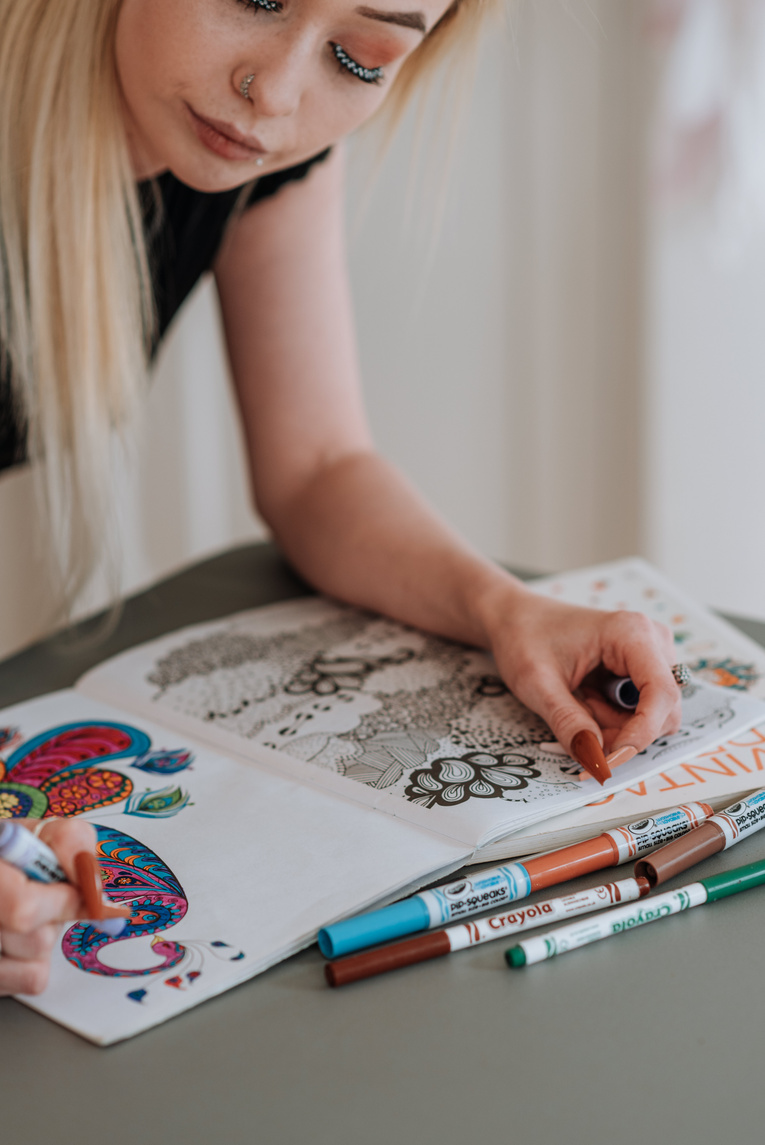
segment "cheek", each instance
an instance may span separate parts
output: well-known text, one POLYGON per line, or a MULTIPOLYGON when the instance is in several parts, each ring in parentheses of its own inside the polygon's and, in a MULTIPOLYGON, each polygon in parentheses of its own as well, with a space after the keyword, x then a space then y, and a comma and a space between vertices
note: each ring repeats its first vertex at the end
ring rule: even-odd
POLYGON ((386 80, 381 84, 368 84, 341 72, 332 61, 329 74, 323 69, 312 88, 309 113, 306 117, 315 125, 321 125, 326 141, 336 141, 353 132, 369 120, 385 102, 394 84, 403 62, 399 57, 391 63, 383 62, 379 48, 375 48, 374 55, 370 47, 368 63, 364 60, 365 66, 384 66, 386 80))
POLYGON ((225 73, 226 62, 217 58, 220 54, 220 36, 216 36, 208 0, 124 0, 118 22, 115 48, 118 72, 124 96, 130 111, 138 118, 150 111, 155 114, 159 105, 196 86, 209 86, 211 78, 225 73))
POLYGON ((301 150, 308 154, 334 143, 351 134, 373 116, 384 99, 385 92, 371 84, 368 92, 362 91, 356 95, 352 87, 350 93, 343 90, 345 84, 329 84, 324 83, 316 90, 309 102, 305 100, 300 121, 301 150))

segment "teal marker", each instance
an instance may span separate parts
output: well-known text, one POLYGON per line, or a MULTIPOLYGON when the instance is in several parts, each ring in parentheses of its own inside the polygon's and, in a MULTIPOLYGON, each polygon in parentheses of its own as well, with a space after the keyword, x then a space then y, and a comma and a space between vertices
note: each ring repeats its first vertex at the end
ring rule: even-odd
POLYGON ((531 877, 522 863, 513 863, 483 871, 472 878, 462 878, 450 884, 422 892, 392 905, 330 925, 318 932, 318 945, 326 958, 336 959, 361 949, 452 922, 527 897, 532 891, 531 877))
POLYGON ((556 929, 545 935, 531 938, 509 948, 506 952, 506 961, 511 968, 518 968, 545 960, 588 944, 670 916, 699 905, 726 897, 765 883, 765 861, 760 861, 703 879, 670 892, 647 898, 641 902, 614 909, 592 918, 556 929))
POLYGON ((608 831, 592 839, 517 862, 499 866, 417 894, 398 903, 327 926, 318 932, 318 944, 325 957, 333 960, 366 948, 426 930, 451 924, 483 912, 492 911, 526 897, 533 892, 646 854, 655 848, 691 831, 714 813, 710 805, 692 803, 669 809, 654 817, 608 831))

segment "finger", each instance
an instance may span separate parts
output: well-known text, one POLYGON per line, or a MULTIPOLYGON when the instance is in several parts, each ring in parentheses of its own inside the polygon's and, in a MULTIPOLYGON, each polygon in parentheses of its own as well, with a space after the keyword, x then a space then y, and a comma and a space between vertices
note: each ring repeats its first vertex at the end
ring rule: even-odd
POLYGON ((0 948, 4 957, 35 962, 49 960, 59 932, 58 927, 51 925, 45 925, 29 934, 19 934, 7 931, 0 932, 0 948))
POLYGON ((670 671, 670 663, 673 658, 672 651, 663 638, 663 632, 655 625, 630 615, 622 624, 618 643, 613 643, 604 655, 604 662, 611 671, 630 676, 640 693, 638 708, 627 719, 613 743, 612 750, 617 751, 631 746, 635 752, 642 751, 661 735, 671 734, 679 730, 682 720, 681 693, 670 671))
POLYGON ((56 854, 69 879, 75 886, 77 882, 74 863, 75 855, 81 851, 96 852, 97 837, 94 827, 86 821, 75 819, 51 819, 40 829, 39 836, 56 854))
POLYGON ((680 729, 682 722, 681 692, 668 669, 662 675, 657 674, 640 688, 640 700, 637 708, 622 726, 612 745, 612 751, 616 751, 628 746, 632 747, 637 751, 642 751, 661 736, 675 733, 680 729))
POLYGON ((644 660, 645 667, 670 667, 676 658, 672 634, 666 626, 652 620, 640 613, 618 612, 610 614, 602 646, 602 664, 616 676, 631 676, 636 685, 640 686, 629 667, 636 664, 635 656, 640 654, 648 658, 644 660))
POLYGON ((527 677, 517 693, 524 703, 535 711, 548 723, 558 742, 602 784, 610 775, 602 749, 603 737, 601 729, 587 708, 571 692, 555 666, 547 668, 536 666, 534 672, 527 677))
POLYGON ((62 883, 46 885, 29 880, 21 871, 0 860, 0 929, 18 934, 30 934, 40 927, 50 923, 72 920, 78 917, 82 905, 77 890, 70 885, 62 883))
POLYGON ((580 689, 579 692, 586 706, 601 729, 611 728, 618 732, 634 713, 617 708, 599 694, 587 689, 580 689))
POLYGON ((630 749, 633 756, 663 736, 675 734, 681 727, 681 710, 675 716, 675 709, 680 707, 679 697, 677 703, 672 705, 667 713, 668 705, 662 700, 652 705, 647 700, 644 711, 641 705, 634 714, 619 731, 610 744, 610 753, 620 753, 619 763, 626 762, 625 752, 630 749))
POLYGON ((49 977, 50 965, 48 961, 26 961, 5 957, 0 957, 0 996, 15 994, 41 994, 46 987, 49 977))

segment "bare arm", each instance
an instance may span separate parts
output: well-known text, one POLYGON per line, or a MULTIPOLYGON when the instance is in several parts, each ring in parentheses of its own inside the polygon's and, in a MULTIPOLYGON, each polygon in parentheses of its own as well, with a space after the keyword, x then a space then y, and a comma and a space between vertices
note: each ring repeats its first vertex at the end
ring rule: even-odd
POLYGON ((640 712, 628 722, 618 720, 608 735, 610 748, 631 744, 640 749, 677 723, 680 702, 666 662, 672 657, 664 633, 638 616, 599 613, 545 602, 473 550, 439 519, 398 473, 374 451, 362 405, 344 249, 342 156, 338 152, 308 176, 246 213, 234 227, 216 268, 226 334, 247 442, 256 504, 288 556, 309 581, 325 593, 443 635, 491 649, 510 688, 546 719, 565 746, 584 727, 604 738, 593 716, 570 692, 601 659, 615 671, 631 675, 644 694, 640 712))
POLYGON ((374 451, 361 400, 355 340, 345 264, 342 209, 342 159, 338 153, 310 174, 311 185, 295 184, 242 218, 218 266, 218 281, 231 360, 244 422, 257 507, 284 549, 303 574, 322 591, 421 627, 480 645, 489 643, 475 601, 490 585, 500 583, 512 590, 518 583, 472 551, 427 508, 407 482, 374 451))

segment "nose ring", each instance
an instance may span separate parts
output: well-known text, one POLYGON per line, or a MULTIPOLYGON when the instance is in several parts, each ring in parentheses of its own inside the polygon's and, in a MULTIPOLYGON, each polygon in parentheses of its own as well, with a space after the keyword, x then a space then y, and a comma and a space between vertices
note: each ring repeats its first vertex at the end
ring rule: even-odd
POLYGON ((250 100, 249 89, 254 78, 254 74, 250 74, 243 78, 239 86, 240 93, 245 100, 250 100))

